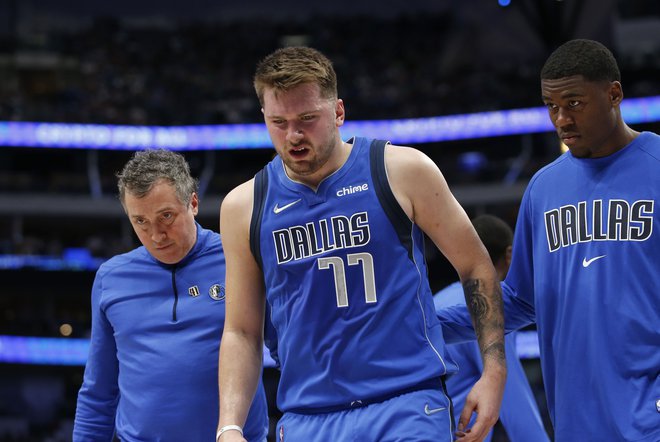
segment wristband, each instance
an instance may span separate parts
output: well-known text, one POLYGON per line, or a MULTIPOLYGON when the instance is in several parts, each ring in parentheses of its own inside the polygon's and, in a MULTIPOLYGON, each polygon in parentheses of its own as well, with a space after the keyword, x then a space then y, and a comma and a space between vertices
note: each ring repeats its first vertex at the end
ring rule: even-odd
POLYGON ((243 430, 241 426, 237 425, 228 425, 221 427, 218 431, 216 436, 216 440, 225 432, 235 430, 233 431, 238 431, 243 437, 243 430))

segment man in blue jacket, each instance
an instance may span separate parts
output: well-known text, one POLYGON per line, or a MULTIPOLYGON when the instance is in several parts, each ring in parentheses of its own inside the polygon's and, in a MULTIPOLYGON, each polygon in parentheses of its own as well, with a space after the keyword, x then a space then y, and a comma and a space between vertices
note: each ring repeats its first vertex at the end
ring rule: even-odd
MULTIPOLYGON (((73 441, 111 441, 114 434, 123 441, 214 441, 219 412, 217 372, 218 368, 218 349, 225 318, 225 262, 220 235, 202 228, 195 220, 198 209, 197 181, 191 177, 188 165, 182 155, 165 150, 148 150, 135 154, 118 176, 119 198, 138 237, 143 246, 109 260, 98 270, 92 290, 92 326, 90 351, 78 399, 73 434, 73 441)), ((268 419, 264 388, 260 383, 247 419, 245 434, 248 441, 264 441, 267 435, 268 419)))
MULTIPOLYGON (((538 408, 524 371, 517 354, 515 333, 510 333, 505 337, 506 359, 508 373, 500 413, 500 420, 511 442, 545 442, 549 441, 542 422, 538 408)), ((476 341, 448 345, 447 351, 459 367, 459 371, 447 379, 446 384, 455 410, 462 410, 470 390, 479 379, 483 369, 478 345, 476 341)), ((500 218, 490 215, 481 215, 472 220, 475 230, 484 244, 494 265, 500 280, 505 278, 510 265, 513 235, 511 227, 500 218)), ((434 295, 435 310, 440 314, 444 308, 457 305, 465 305, 465 298, 463 288, 460 282, 454 282, 434 295)), ((491 430, 484 441, 490 442, 493 433, 491 430)))

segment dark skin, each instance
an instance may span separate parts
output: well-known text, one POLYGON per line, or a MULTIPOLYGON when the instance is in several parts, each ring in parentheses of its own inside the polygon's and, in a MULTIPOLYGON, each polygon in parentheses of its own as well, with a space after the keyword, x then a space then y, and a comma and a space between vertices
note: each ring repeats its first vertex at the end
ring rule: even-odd
POLYGON ((622 87, 620 81, 587 81, 582 75, 551 80, 545 79, 541 81, 542 99, 548 109, 549 115, 560 139, 576 158, 596 158, 608 156, 620 150, 640 134, 627 126, 621 116, 620 105, 623 98, 622 87))

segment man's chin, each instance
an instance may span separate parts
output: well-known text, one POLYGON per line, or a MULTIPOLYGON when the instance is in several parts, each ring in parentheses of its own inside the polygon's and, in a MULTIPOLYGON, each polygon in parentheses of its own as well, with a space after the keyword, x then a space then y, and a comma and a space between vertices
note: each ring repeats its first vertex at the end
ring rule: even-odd
POLYGON ((591 153, 588 149, 584 149, 573 146, 574 147, 569 147, 569 151, 570 151, 573 157, 580 159, 588 159, 592 157, 591 153))

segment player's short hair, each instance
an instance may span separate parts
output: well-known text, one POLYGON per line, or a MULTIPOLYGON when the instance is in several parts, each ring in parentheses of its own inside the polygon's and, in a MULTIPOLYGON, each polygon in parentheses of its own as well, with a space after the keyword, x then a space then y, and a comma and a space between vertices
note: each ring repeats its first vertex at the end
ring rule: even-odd
POLYGON ((117 173, 118 182, 119 198, 123 206, 127 192, 140 199, 148 194, 157 182, 164 180, 174 187, 179 201, 186 206, 190 203, 192 196, 198 189, 198 181, 191 176, 189 166, 183 155, 164 149, 150 149, 136 152, 126 164, 121 172, 117 173))
POLYGON ((507 248, 512 245, 513 239, 513 232, 511 228, 505 221, 498 217, 491 215, 479 215, 471 221, 477 233, 487 250, 493 263, 495 263, 505 256, 507 248))
POLYGON ((321 97, 329 99, 337 98, 337 77, 331 61, 327 57, 317 50, 309 47, 299 46, 292 46, 278 49, 259 62, 257 66, 254 78, 254 87, 261 105, 264 105, 263 96, 266 88, 273 88, 275 93, 284 92, 304 83, 315 83, 319 85, 321 97))
POLYGON ((621 81, 620 71, 615 58, 610 50, 602 44, 596 41, 585 39, 575 39, 567 42, 558 47, 547 59, 541 71, 541 80, 551 80, 580 75, 586 80, 591 82, 604 81, 621 81))

